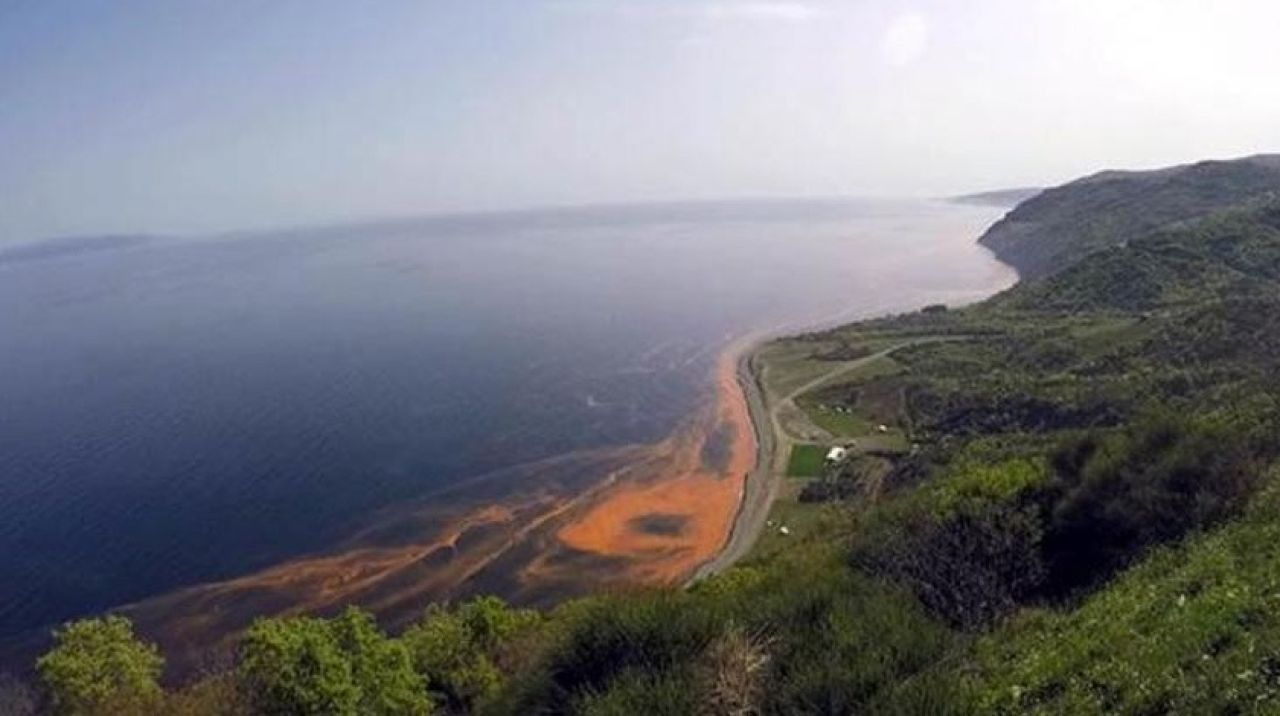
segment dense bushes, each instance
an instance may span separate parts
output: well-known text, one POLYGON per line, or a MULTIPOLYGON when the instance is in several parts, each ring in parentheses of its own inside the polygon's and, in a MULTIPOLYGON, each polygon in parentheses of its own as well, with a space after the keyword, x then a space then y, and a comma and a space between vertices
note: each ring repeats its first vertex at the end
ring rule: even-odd
POLYGON ((1034 611, 981 639, 967 675, 952 671, 946 677, 968 681, 972 712, 986 714, 1130 713, 1139 714, 1176 713, 1198 714, 1275 713, 1280 706, 1280 615, 1276 564, 1280 564, 1280 493, 1274 480, 1253 502, 1243 517, 1215 531, 1172 548, 1159 548, 1149 559, 1122 574, 1073 611, 1034 611))
POLYGON ((121 617, 109 616, 101 619, 89 619, 71 623, 54 632, 55 647, 37 661, 37 669, 48 690, 52 709, 59 714, 143 713, 155 709, 162 698, 157 680, 163 667, 163 660, 155 646, 135 639, 131 622, 121 617))
POLYGON ((780 556, 761 568, 739 568, 705 582, 686 593, 656 592, 593 599, 565 606, 550 616, 547 658, 516 683, 518 694, 503 704, 504 713, 679 714, 704 713, 859 713, 884 696, 887 688, 922 671, 954 647, 953 635, 900 589, 857 574, 819 548, 810 553, 780 556))
POLYGON ((1039 588, 1045 575, 1039 547, 1043 528, 1034 506, 1027 504, 1024 496, 1043 481, 1043 470, 1037 465, 1020 459, 991 466, 964 464, 954 467, 950 476, 906 502, 873 515, 856 539, 852 559, 856 566, 905 584, 921 602, 950 624, 962 628, 982 627, 1007 613, 1039 588))
POLYGON ((515 670, 516 650, 533 647, 522 638, 539 623, 539 614, 528 610, 513 610, 500 600, 491 596, 465 603, 454 611, 436 605, 428 608, 424 617, 406 631, 400 639, 411 655, 415 669, 425 680, 428 689, 452 711, 470 711, 494 696, 503 682, 504 673, 515 670))
POLYGON ((1261 467, 1242 438, 1226 427, 1204 426, 1170 416, 1145 419, 1129 429, 1108 434, 1093 433, 1066 443, 1053 454, 1053 480, 1039 497, 1046 520, 1044 550, 1049 570, 1048 594, 1059 596, 1097 584, 1151 546, 1177 539, 1190 531, 1212 526, 1239 509, 1254 487, 1261 467))
POLYGON ((934 620, 904 591, 868 578, 833 562, 793 566, 778 571, 748 603, 749 624, 770 639, 770 673, 764 712, 776 714, 814 713, 843 714, 867 712, 889 687, 916 674, 945 656, 956 645, 952 633, 934 620))
POLYGON ((308 617, 261 620, 250 629, 243 642, 239 672, 253 704, 261 712, 275 714, 387 715, 429 713, 433 708, 421 679, 414 673, 408 649, 380 633, 369 614, 350 608, 332 621, 308 617))
MULTIPOLYGON (((240 639, 236 669, 211 675, 173 692, 163 692, 157 682, 163 662, 155 647, 135 638, 129 620, 118 616, 74 622, 55 632, 56 646, 37 663, 50 706, 59 713, 89 716, 162 713, 176 716, 325 715, 426 714, 441 710, 458 713, 480 710, 495 696, 510 674, 522 672, 530 659, 539 655, 536 639, 541 616, 533 611, 512 609, 498 598, 479 598, 452 608, 433 606, 399 638, 382 633, 369 614, 352 607, 332 619, 304 616, 258 620, 240 639)), ((32 700, 17 684, 6 684, 0 705, 19 705, 32 700)))
POLYGON ((658 591, 649 593, 584 601, 561 613, 562 632, 537 678, 526 682, 518 711, 527 712, 572 710, 575 704, 592 703, 594 709, 607 713, 606 705, 633 701, 641 692, 649 693, 659 713, 670 710, 661 706, 673 697, 680 703, 692 688, 692 668, 697 658, 719 634, 722 626, 707 601, 681 592, 658 591), (600 695, 616 691, 616 696, 603 700, 600 695))
POLYGON ((870 519, 855 543, 852 562, 860 567, 903 583, 937 615, 959 628, 985 627, 1029 601, 1059 600, 1095 586, 1154 546, 1180 538, 1189 532, 1213 526, 1240 509, 1256 485, 1261 466, 1245 440, 1226 428, 1160 415, 1120 431, 1096 431, 1068 439, 1051 453, 1047 474, 1019 459, 987 467, 963 463, 918 496, 870 519))

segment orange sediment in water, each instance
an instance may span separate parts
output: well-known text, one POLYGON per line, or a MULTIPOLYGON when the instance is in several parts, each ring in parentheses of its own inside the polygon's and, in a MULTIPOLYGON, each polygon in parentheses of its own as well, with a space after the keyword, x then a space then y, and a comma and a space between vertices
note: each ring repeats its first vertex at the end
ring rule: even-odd
POLYGON ((727 541, 754 457, 754 439, 746 404, 737 383, 736 353, 726 350, 717 364, 715 402, 687 433, 676 435, 655 446, 654 476, 616 487, 588 510, 556 533, 562 544, 582 552, 627 561, 629 578, 643 582, 670 582, 682 578, 715 555, 727 541), (720 465, 709 465, 704 457, 708 441, 721 434, 729 440, 727 456, 720 465))
POLYGON ((736 371, 737 351, 724 351, 716 366, 713 397, 684 428, 657 444, 623 446, 571 454, 532 464, 388 510, 330 552, 302 557, 233 579, 190 587, 125 607, 146 636, 160 640, 180 670, 198 662, 204 650, 227 641, 259 616, 305 613, 331 613, 351 603, 371 610, 392 626, 415 618, 427 603, 495 592, 521 603, 545 603, 607 587, 676 582, 716 555, 729 538, 755 452, 754 435, 736 371))

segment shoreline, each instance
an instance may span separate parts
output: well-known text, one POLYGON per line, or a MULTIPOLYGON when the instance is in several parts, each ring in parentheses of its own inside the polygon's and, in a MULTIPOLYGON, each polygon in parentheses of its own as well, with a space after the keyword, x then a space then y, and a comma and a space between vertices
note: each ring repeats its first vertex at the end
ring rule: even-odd
POLYGON ((758 352, 771 338, 760 338, 749 343, 735 358, 736 385, 746 406, 750 429, 755 445, 755 462, 744 477, 741 497, 730 525, 728 536, 718 553, 699 566, 685 582, 686 587, 731 567, 749 552, 761 534, 777 494, 779 479, 775 469, 777 436, 772 426, 764 391, 756 371, 755 360, 758 352))
MULTIPOLYGON (((729 532, 720 550, 711 558, 699 565, 683 582, 685 589, 702 580, 729 569, 748 554, 762 535, 784 477, 779 462, 779 445, 785 442, 773 411, 776 407, 769 404, 768 393, 763 387, 756 358, 769 342, 810 330, 823 330, 872 318, 864 316, 833 321, 824 321, 813 324, 808 328, 799 327, 761 332, 741 340, 746 346, 738 349, 733 342, 724 349, 727 354, 736 351, 736 382, 740 397, 746 405, 751 434, 755 444, 755 463, 744 477, 742 495, 730 524, 729 532)), ((986 288, 982 295, 962 300, 956 307, 968 306, 987 300, 1021 281, 1022 277, 1014 267, 991 254, 998 264, 1011 272, 1013 280, 1004 286, 986 288)), ((897 312, 909 312, 921 309, 924 304, 897 312)))

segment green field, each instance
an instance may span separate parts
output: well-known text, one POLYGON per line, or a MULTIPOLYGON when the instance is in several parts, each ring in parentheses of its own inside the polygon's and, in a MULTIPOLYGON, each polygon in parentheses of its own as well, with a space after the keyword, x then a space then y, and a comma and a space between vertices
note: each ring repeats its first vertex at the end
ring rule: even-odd
MULTIPOLYGON (((794 494, 784 494, 775 501, 770 512, 770 524, 765 529, 745 561, 765 562, 821 533, 825 523, 839 517, 838 508, 834 505, 815 502, 801 503, 794 494), (780 530, 784 525, 790 534, 782 534, 780 530)), ((807 481, 797 479, 786 493, 797 493, 807 481)))
MULTIPOLYGON (((902 372, 903 366, 890 355, 883 355, 848 371, 840 375, 840 382, 845 383, 858 383, 868 381, 875 378, 898 374, 902 372)), ((883 350, 890 347, 905 345, 902 341, 895 339, 877 342, 886 344, 876 350, 883 350)))
POLYGON ((839 377, 839 383, 822 387, 796 398, 797 404, 814 424, 837 437, 859 437, 873 435, 878 424, 892 422, 891 418, 876 415, 858 406, 840 411, 841 406, 828 404, 828 399, 832 397, 833 391, 839 391, 845 386, 850 386, 901 373, 903 368, 899 362, 887 355, 850 370, 839 377))
POLYGON ((805 400, 798 401, 801 408, 813 423, 819 427, 837 437, 858 437, 870 434, 874 431, 875 427, 869 420, 855 413, 849 412, 839 412, 830 407, 805 400))
POLYGON ((806 444, 793 445, 788 462, 787 475, 791 477, 815 477, 821 475, 825 460, 826 448, 820 445, 806 444))

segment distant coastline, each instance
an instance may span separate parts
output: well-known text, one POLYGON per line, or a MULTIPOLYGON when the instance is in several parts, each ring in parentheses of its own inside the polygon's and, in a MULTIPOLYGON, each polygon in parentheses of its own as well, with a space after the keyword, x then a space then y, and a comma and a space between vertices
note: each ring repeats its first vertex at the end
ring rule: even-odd
POLYGON ((1045 190, 1041 187, 1021 187, 1015 188, 989 191, 950 197, 949 200, 958 203, 983 206, 987 206, 1012 209, 1022 202, 1040 194, 1045 190))

